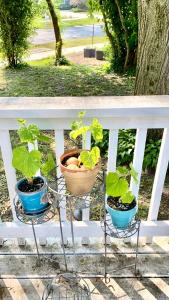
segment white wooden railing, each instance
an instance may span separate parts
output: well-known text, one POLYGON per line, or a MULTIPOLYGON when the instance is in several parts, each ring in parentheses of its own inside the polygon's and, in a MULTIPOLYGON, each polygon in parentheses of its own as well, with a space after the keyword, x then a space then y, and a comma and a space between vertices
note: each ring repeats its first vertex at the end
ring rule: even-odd
MULTIPOLYGON (((147 128, 164 128, 164 133, 156 171, 147 221, 142 221, 140 234, 147 237, 160 236, 169 236, 169 220, 163 221, 157 221, 158 214, 164 182, 169 160, 169 96, 126 96, 124 97, 76 97, 54 98, 0 98, 0 145, 6 176, 13 217, 13 222, 0 222, 0 238, 9 238, 32 237, 32 231, 30 226, 22 224, 17 221, 13 204, 13 200, 15 193, 16 174, 11 165, 12 151, 9 130, 17 130, 17 118, 24 118, 31 123, 36 123, 42 130, 55 130, 56 151, 56 158, 64 151, 64 129, 69 129, 71 121, 77 116, 78 111, 86 110, 86 122, 97 116, 105 129, 109 129, 108 170, 115 170, 116 166, 117 149, 118 141, 118 129, 137 129, 136 140, 133 164, 139 174, 139 183, 141 176, 147 132, 147 128)), ((100 222, 89 221, 89 212, 85 210, 83 216, 83 220, 74 222, 75 233, 77 237, 101 237, 103 233, 100 227, 100 222)), ((36 232, 39 238, 43 238, 60 236, 59 223, 52 222, 36 226, 36 232)), ((70 237, 70 225, 66 218, 66 210, 62 208, 62 217, 65 237, 70 237)), ((139 192, 139 188, 131 179, 131 189, 137 198, 139 192)), ((90 144, 90 136, 89 135, 87 141, 88 147, 90 144)))

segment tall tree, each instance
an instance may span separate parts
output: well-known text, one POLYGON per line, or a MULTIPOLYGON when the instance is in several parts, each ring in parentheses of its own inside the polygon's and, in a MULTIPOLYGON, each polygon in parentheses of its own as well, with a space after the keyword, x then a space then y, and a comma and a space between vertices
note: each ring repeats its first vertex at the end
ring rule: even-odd
POLYGON ((52 20, 54 31, 56 43, 56 48, 55 46, 56 51, 55 64, 58 65, 59 63, 59 61, 62 56, 62 46, 63 44, 61 36, 61 32, 60 30, 58 17, 53 4, 52 0, 46 0, 49 10, 52 20))
POLYGON ((138 53, 137 72, 135 88, 135 94, 139 95, 144 94, 169 94, 169 0, 139 0, 138 10, 139 20, 139 38, 138 53))
POLYGON ((7 58, 9 66, 16 67, 21 61, 24 54, 28 47, 28 38, 31 33, 31 23, 33 15, 32 8, 32 0, 0 0, 0 45, 4 55, 7 58))

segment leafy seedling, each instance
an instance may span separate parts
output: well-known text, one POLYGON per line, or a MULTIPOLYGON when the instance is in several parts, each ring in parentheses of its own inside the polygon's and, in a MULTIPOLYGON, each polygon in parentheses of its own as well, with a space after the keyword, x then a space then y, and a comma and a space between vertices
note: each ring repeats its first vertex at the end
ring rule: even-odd
POLYGON ((131 204, 134 199, 135 198, 133 194, 129 189, 129 184, 127 179, 130 175, 132 177, 136 184, 138 184, 138 174, 134 168, 132 164, 131 163, 129 168, 119 166, 116 171, 117 172, 109 172, 106 178, 106 192, 108 196, 117 197, 119 197, 122 203, 125 204, 131 204))
POLYGON ((21 145, 13 149, 13 155, 12 164, 15 169, 21 172, 23 176, 27 179, 29 183, 33 183, 33 179, 35 176, 38 170, 42 170, 41 171, 46 177, 55 167, 55 163, 52 154, 48 154, 46 162, 42 162, 43 155, 40 151, 36 149, 36 141, 44 142, 49 143, 51 142, 51 138, 41 133, 37 125, 33 124, 27 125, 25 120, 21 119, 17 119, 20 127, 18 131, 17 131, 20 139, 21 145), (33 145, 34 150, 28 151, 27 145, 28 143, 33 145))
MULTIPOLYGON (((80 112, 78 116, 78 120, 72 122, 71 127, 72 131, 70 133, 70 138, 74 140, 75 140, 80 136, 82 136, 84 146, 86 143, 86 136, 87 132, 91 132, 91 134, 95 142, 101 142, 103 139, 103 128, 97 118, 93 119, 91 124, 86 126, 83 122, 84 116, 85 116, 85 112, 80 112)), ((100 159, 100 151, 99 147, 95 146, 90 151, 84 150, 80 153, 80 160, 83 164, 86 169, 93 169, 100 159)))

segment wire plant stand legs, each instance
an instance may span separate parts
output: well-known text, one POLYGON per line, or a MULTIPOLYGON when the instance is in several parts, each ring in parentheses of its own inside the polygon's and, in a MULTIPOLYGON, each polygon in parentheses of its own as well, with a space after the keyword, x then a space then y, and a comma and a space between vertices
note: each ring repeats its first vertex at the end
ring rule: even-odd
POLYGON ((126 269, 132 267, 134 267, 134 273, 136 277, 137 275, 138 254, 139 244, 140 222, 140 220, 134 220, 129 224, 127 228, 121 229, 116 228, 112 223, 111 217, 107 212, 106 214, 106 209, 104 209, 104 218, 101 222, 101 226, 104 233, 104 249, 105 261, 104 259, 105 265, 105 269, 104 273, 105 277, 105 282, 108 283, 110 282, 110 276, 107 271, 107 237, 110 236, 110 237, 122 239, 129 238, 137 234, 137 238, 135 250, 135 260, 134 264, 126 265, 120 268, 112 270, 111 273, 115 273, 119 271, 120 270, 126 269))
POLYGON ((36 235, 34 226, 33 221, 32 219, 31 223, 32 221, 32 228, 34 239, 36 249, 37 253, 37 266, 41 266, 41 261, 38 245, 36 235))
POLYGON ((63 223, 61 219, 60 207, 62 200, 62 194, 60 198, 58 192, 53 190, 56 200, 56 207, 58 212, 59 218, 60 229, 62 248, 63 252, 65 269, 65 273, 58 275, 45 289, 41 300, 53 300, 57 299, 64 300, 87 300, 91 299, 91 293, 89 288, 85 280, 78 276, 77 271, 77 259, 76 255, 75 242, 73 222, 73 214, 72 201, 72 197, 66 197, 68 205, 70 215, 70 219, 71 235, 73 248, 74 266, 74 271, 70 272, 68 271, 68 267, 64 239, 64 232, 63 223))

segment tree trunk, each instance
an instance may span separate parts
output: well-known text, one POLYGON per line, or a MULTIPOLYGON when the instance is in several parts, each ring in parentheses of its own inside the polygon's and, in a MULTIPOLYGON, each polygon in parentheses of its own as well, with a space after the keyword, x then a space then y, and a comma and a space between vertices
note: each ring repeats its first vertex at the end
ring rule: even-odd
POLYGON ((61 58, 62 54, 62 43, 63 45, 62 41, 60 29, 57 15, 55 11, 54 4, 53 6, 52 0, 46 0, 49 10, 52 20, 54 31, 56 43, 56 55, 55 62, 57 66, 59 63, 59 59, 61 58))
POLYGON ((108 38, 109 38, 110 44, 115 53, 113 54, 115 55, 119 55, 120 57, 120 47, 118 39, 117 40, 116 35, 114 35, 110 32, 106 16, 103 9, 102 10, 103 18, 105 26, 105 31, 108 38))
POLYGON ((116 5, 117 5, 119 16, 121 23, 122 28, 124 32, 124 37, 126 49, 126 54, 124 66, 124 70, 128 69, 127 68, 128 63, 129 59, 129 55, 130 51, 128 40, 128 34, 126 26, 125 28, 125 23, 122 12, 121 11, 120 4, 118 0, 115 0, 116 5))
POLYGON ((139 40, 138 51, 137 72, 135 88, 135 94, 139 95, 144 94, 169 94, 169 0, 139 0, 138 10, 139 16, 139 40))

